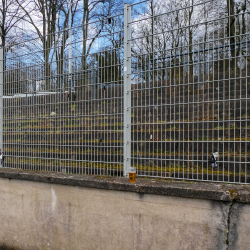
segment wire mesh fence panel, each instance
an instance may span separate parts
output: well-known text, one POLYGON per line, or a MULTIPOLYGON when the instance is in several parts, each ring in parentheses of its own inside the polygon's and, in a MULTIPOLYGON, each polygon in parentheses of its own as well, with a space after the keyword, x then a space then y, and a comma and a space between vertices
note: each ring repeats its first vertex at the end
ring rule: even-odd
POLYGON ((249 43, 249 3, 245 1, 212 1, 200 0, 168 1, 154 0, 132 4, 132 19, 131 23, 132 35, 131 42, 132 54, 131 58, 132 100, 131 110, 132 122, 131 143, 132 151, 131 162, 137 169, 137 174, 141 176, 167 177, 169 178, 249 183, 250 161, 250 110, 249 43))
POLYGON ((5 158, 4 167, 34 170, 57 171, 66 173, 122 175, 123 165, 123 42, 123 27, 124 23, 123 14, 98 19, 83 25, 35 39, 23 42, 4 48, 4 59, 3 110, 3 150, 5 158))
POLYGON ((130 5, 125 4, 124 13, 108 17, 95 17, 92 22, 53 34, 6 47, 1 61, 5 70, 0 73, 0 93, 3 85, 3 119, 3 142, 4 162, 5 167, 73 173, 123 175, 128 176, 128 171, 135 167, 138 176, 144 176, 196 180, 249 183, 250 159, 250 102, 249 51, 250 47, 249 20, 249 1, 203 0, 178 0, 170 1, 154 0, 152 1, 137 1, 130 5))

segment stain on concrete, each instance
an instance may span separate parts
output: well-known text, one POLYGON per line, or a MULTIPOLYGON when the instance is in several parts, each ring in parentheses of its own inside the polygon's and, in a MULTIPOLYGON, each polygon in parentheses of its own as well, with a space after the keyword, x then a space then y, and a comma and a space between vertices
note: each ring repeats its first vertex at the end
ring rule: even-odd
POLYGON ((140 201, 141 200, 145 199, 144 198, 144 193, 138 193, 140 201))
POLYGON ((57 199, 54 189, 53 188, 51 189, 52 195, 52 211, 54 211, 56 206, 57 200, 57 199))
POLYGON ((215 201, 211 201, 211 206, 213 211, 215 211, 214 216, 216 221, 220 222, 220 226, 217 228, 216 229, 216 249, 220 249, 221 250, 225 249, 226 250, 228 246, 228 218, 230 211, 231 202, 225 202, 215 201))
POLYGON ((7 244, 3 244, 1 245, 0 243, 0 250, 22 250, 20 248, 16 248, 11 246, 5 245, 7 244))
POLYGON ((238 236, 238 230, 240 219, 240 215, 243 209, 243 204, 242 204, 234 202, 232 204, 230 213, 229 218, 229 223, 228 230, 229 228, 228 239, 228 250, 233 250, 238 248, 237 246, 239 234, 238 236))

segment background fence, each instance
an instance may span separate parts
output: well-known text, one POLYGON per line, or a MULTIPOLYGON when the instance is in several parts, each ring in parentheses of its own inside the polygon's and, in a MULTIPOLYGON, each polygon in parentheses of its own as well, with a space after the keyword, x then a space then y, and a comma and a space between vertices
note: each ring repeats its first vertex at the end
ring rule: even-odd
POLYGON ((130 166, 135 167, 138 176, 148 176, 187 179, 249 183, 250 159, 250 112, 249 45, 249 1, 238 2, 217 0, 213 1, 198 0, 169 2, 157 0, 136 3, 124 6, 124 13, 100 19, 75 28, 69 29, 37 39, 30 40, 4 49, 1 75, 3 79, 3 119, 3 150, 5 157, 4 167, 72 173, 123 175, 127 176, 130 166))

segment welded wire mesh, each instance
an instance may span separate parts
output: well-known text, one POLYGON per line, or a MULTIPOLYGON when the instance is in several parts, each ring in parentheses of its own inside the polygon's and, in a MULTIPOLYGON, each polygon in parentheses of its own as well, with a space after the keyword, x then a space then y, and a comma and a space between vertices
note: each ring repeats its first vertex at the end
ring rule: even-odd
POLYGON ((5 167, 77 173, 123 175, 123 162, 128 161, 136 169, 137 175, 168 178, 249 183, 250 159, 250 106, 249 51, 250 47, 249 22, 249 1, 203 0, 176 0, 172 1, 154 0, 137 2, 126 8, 127 22, 124 26, 124 14, 99 19, 85 25, 21 43, 5 49, 4 96, 4 115, 3 119, 5 167), (123 120, 131 111, 131 124, 123 120), (126 84, 124 92, 123 82, 127 83, 131 81, 131 91, 126 84), (124 131, 130 134, 124 139, 124 131), (125 33, 128 40, 124 45, 125 33))
POLYGON ((3 110, 3 133, 4 139, 3 150, 5 157, 4 167, 8 167, 35 170, 57 171, 68 173, 102 174, 121 175, 123 160, 122 150, 123 130, 122 126, 123 120, 123 104, 122 100, 123 90, 123 14, 100 19, 84 25, 14 45, 4 51, 5 60, 3 110))
POLYGON ((249 51, 250 47, 249 24, 249 3, 245 1, 214 1, 197 0, 187 1, 167 1, 155 0, 150 2, 146 1, 132 6, 132 64, 132 111, 132 163, 137 169, 137 174, 143 176, 168 177, 172 178, 234 182, 250 182, 249 176, 250 168, 250 118, 249 51))

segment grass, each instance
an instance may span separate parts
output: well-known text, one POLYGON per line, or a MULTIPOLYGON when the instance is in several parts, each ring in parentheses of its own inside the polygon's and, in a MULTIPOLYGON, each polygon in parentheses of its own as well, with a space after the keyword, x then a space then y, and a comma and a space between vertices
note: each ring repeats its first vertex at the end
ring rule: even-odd
MULTIPOLYGON (((97 149, 96 147, 92 148, 85 145, 78 145, 78 140, 75 145, 66 147, 63 143, 55 146, 48 141, 48 142, 44 144, 45 148, 37 147, 33 147, 27 142, 25 148, 20 146, 18 149, 20 154, 24 154, 25 152, 44 153, 72 154, 85 154, 87 153, 96 154, 104 155, 102 154, 115 155, 123 155, 123 150, 121 146, 116 150, 110 149, 105 147, 97 149)), ((132 150, 131 153, 132 156, 136 156, 140 155, 145 156, 164 156, 168 155, 168 156, 172 155, 179 156, 177 155, 184 156, 191 156, 195 157, 203 155, 201 153, 194 152, 180 151, 178 150, 170 152, 158 148, 153 151, 142 151, 132 150)), ((232 152, 224 151, 224 157, 231 156, 240 156, 244 157, 245 155, 250 156, 250 152, 245 153, 245 152, 239 153, 241 152, 232 152)), ((14 147, 4 147, 3 151, 7 153, 8 152, 13 152, 17 149, 14 147)), ((203 152, 204 157, 210 158, 212 153, 212 152, 207 153, 203 152)), ((223 154, 221 151, 219 153, 222 158, 223 154)), ((96 139, 96 143, 100 141, 96 139)))
MULTIPOLYGON (((73 116, 70 116, 66 118, 61 118, 53 119, 49 118, 49 119, 44 118, 39 120, 35 119, 26 120, 22 121, 16 121, 14 118, 9 121, 4 119, 3 125, 5 129, 10 129, 14 127, 25 128, 26 126, 36 128, 45 127, 46 122, 48 124, 62 124, 66 123, 70 120, 74 121, 74 127, 83 126, 85 122, 85 124, 89 124, 91 119, 93 119, 93 123, 98 126, 109 125, 123 125, 123 121, 116 122, 112 122, 112 119, 122 119, 122 116, 117 117, 92 117, 91 115, 88 117, 83 117, 81 118, 73 116)), ((170 124, 170 126, 167 130, 174 127, 178 130, 183 130, 182 126, 186 125, 188 121, 182 120, 175 120, 172 124, 172 122, 161 120, 152 120, 151 122, 145 121, 141 123, 137 123, 133 124, 134 126, 149 125, 155 125, 157 128, 157 125, 166 125, 170 124)), ((206 126, 203 130, 221 130, 225 129, 225 130, 229 129, 226 124, 230 121, 226 121, 224 128, 221 126, 208 129, 206 126)), ((232 125, 229 127, 232 129, 239 129, 240 127, 232 125)), ((243 120, 241 128, 244 128, 245 123, 243 120)), ((189 120, 190 123, 194 122, 196 121, 189 120)), ((250 126, 247 127, 249 130, 250 126)), ((197 130, 196 126, 194 129, 197 130)), ((193 124, 189 125, 193 126, 193 124)), ((134 114, 131 115, 134 116, 134 114)))
MULTIPOLYGON (((37 158, 11 158, 6 161, 6 163, 10 163, 15 165, 35 165, 37 169, 41 166, 48 169, 49 168, 56 167, 75 168, 98 169, 121 170, 123 170, 123 166, 122 163, 116 164, 112 163, 90 162, 83 161, 67 160, 54 160, 48 159, 48 160, 37 158)), ((133 166, 140 172, 147 171, 145 172, 171 173, 200 174, 209 174, 229 176, 239 176, 239 175, 243 176, 246 174, 243 172, 239 173, 231 171, 221 170, 217 171, 213 169, 209 168, 203 168, 196 166, 180 166, 177 164, 171 164, 165 167, 159 167, 153 164, 149 165, 138 165, 134 164, 133 166)), ((249 174, 246 175, 249 176, 249 174)))
MULTIPOLYGON (((78 147, 70 148, 62 147, 49 149, 47 148, 40 148, 26 147, 22 152, 18 151, 21 156, 14 156, 8 157, 9 152, 17 150, 10 148, 4 148, 4 152, 6 152, 6 163, 11 163, 15 168, 15 165, 22 166, 31 165, 36 169, 45 168, 49 169, 60 167, 75 168, 100 169, 121 170, 123 169, 122 164, 103 163, 93 162, 89 162, 71 159, 67 160, 51 159, 42 159, 40 153, 55 153, 60 158, 62 153, 63 155, 68 154, 67 158, 79 154, 90 154, 98 156, 109 155, 123 155, 123 150, 113 150, 104 148, 103 152, 95 148, 76 148, 78 147), (25 152, 29 153, 33 153, 38 157, 25 157, 25 152)), ((163 173, 207 174, 211 174, 229 176, 234 176, 234 172, 228 171, 226 165, 224 170, 216 171, 210 167, 206 167, 206 162, 204 163, 205 167, 203 168, 194 164, 190 159, 187 163, 187 157, 185 161, 187 165, 172 164, 170 159, 159 159, 159 162, 165 164, 160 166, 150 161, 155 159, 153 158, 148 161, 149 156, 167 156, 189 155, 189 159, 198 157, 202 155, 197 154, 193 154, 193 152, 174 151, 170 152, 159 149, 155 149, 154 152, 146 151, 139 152, 135 150, 131 152, 132 156, 137 158, 138 154, 145 162, 144 166, 143 164, 134 165, 138 171, 146 171, 150 173, 154 172, 163 173)), ((203 154, 204 160, 207 158, 209 160, 211 156, 211 151, 207 154, 209 155, 203 154)), ((240 156, 239 152, 231 152, 230 156, 240 156)), ((245 175, 245 172, 237 173, 236 171, 235 176, 245 175)), ((228 151, 224 151, 224 156, 228 155, 228 151)), ((243 152, 242 154, 243 158, 245 155, 243 152)), ((248 155, 250 157, 250 151, 248 155)), ((179 161, 183 163, 183 160, 179 161)))
MULTIPOLYGON (((41 132, 35 132, 29 131, 25 132, 3 133, 4 136, 10 136, 5 139, 4 143, 11 144, 19 143, 30 144, 32 138, 32 143, 39 144, 46 144, 50 145, 56 142, 59 146, 58 142, 54 141, 53 135, 61 134, 60 143, 68 144, 71 143, 88 143, 99 142, 99 135, 97 135, 92 131, 77 132, 73 131, 63 131, 53 130, 55 131, 41 132), (68 136, 69 135, 74 135, 79 138, 75 140, 64 140, 64 136, 68 136), (95 139, 88 139, 92 133, 93 137, 98 137, 95 139), (20 137, 15 139, 13 136, 20 137), (87 137, 84 139, 80 136, 87 137), (27 135, 30 138, 26 138, 27 135), (37 137, 34 136, 39 136, 37 137)), ((206 137, 200 138, 179 138, 177 135, 174 140, 174 138, 170 138, 164 139, 159 133, 158 137, 154 136, 152 140, 146 139, 142 139, 135 141, 131 141, 134 143, 154 143, 159 142, 157 143, 173 142, 180 143, 189 142, 196 143, 200 142, 209 143, 215 142, 219 143, 228 142, 241 142, 250 141, 250 137, 244 138, 224 138, 224 140, 221 138, 214 138, 212 141, 212 138, 204 138, 206 137)), ((123 139, 105 139, 101 141, 104 143, 122 143, 123 139)), ((123 134, 123 131, 119 130, 112 131, 115 132, 114 137, 116 137, 123 134)), ((101 131, 101 133, 105 135, 106 138, 110 136, 110 131, 101 131)))

